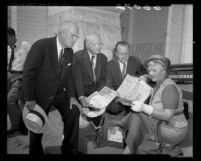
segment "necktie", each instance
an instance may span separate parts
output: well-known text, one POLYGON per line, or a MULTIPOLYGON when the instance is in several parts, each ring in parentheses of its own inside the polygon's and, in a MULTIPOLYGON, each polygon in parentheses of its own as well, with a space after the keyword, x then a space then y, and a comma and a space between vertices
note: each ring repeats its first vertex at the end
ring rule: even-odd
POLYGON ((123 63, 122 76, 124 79, 126 75, 126 63, 123 63))
POLYGON ((60 52, 59 59, 59 68, 61 72, 63 61, 63 55, 64 57, 63 47, 60 52))
POLYGON ((93 81, 96 82, 95 68, 95 65, 93 61, 95 57, 94 54, 91 58, 91 67, 93 74, 93 81))
POLYGON ((8 69, 9 71, 12 70, 12 63, 14 59, 14 50, 16 46, 15 44, 13 48, 11 48, 11 56, 9 62, 8 69))

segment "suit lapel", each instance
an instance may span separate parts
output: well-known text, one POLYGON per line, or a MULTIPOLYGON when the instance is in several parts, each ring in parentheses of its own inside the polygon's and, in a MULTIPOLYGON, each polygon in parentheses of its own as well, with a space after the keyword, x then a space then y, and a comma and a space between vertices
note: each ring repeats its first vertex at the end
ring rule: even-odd
POLYGON ((56 71, 57 76, 59 73, 59 68, 58 57, 58 53, 56 43, 56 38, 55 36, 52 40, 51 38, 50 48, 50 52, 49 50, 50 54, 50 58, 56 71))
POLYGON ((101 59, 101 55, 99 54, 97 54, 96 63, 95 71, 96 77, 97 82, 99 79, 100 73, 101 59))
POLYGON ((93 75, 90 63, 90 58, 88 52, 85 50, 83 53, 83 62, 84 66, 87 71, 87 72, 93 81, 93 75))
POLYGON ((123 80, 123 79, 120 67, 119 62, 117 58, 114 59, 115 64, 116 68, 115 66, 116 73, 119 73, 117 74, 118 80, 123 80))
POLYGON ((129 57, 127 65, 127 69, 126 72, 127 74, 131 74, 133 70, 134 66, 134 63, 133 65, 130 57, 129 57))

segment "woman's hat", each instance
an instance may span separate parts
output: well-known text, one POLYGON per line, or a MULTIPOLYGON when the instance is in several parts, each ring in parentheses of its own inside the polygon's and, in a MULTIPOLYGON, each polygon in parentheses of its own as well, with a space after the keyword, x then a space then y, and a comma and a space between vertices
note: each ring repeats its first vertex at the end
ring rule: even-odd
POLYGON ((52 129, 50 125, 49 119, 48 118, 46 114, 42 108, 37 104, 36 104, 32 110, 28 110, 25 106, 22 112, 23 116, 23 120, 25 124, 26 127, 31 131, 35 133, 43 133, 51 129, 52 129))
POLYGON ((156 60, 158 60, 163 63, 162 66, 163 64, 166 68, 167 70, 169 68, 171 63, 169 59, 167 57, 160 55, 151 55, 146 61, 145 59, 145 63, 144 63, 147 68, 147 66, 148 62, 156 60))

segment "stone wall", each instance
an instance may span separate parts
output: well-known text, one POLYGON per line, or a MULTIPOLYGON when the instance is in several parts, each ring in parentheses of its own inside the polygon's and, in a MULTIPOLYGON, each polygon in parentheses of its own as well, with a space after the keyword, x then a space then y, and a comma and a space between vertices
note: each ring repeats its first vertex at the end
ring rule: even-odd
POLYGON ((155 54, 164 55, 165 55, 165 49, 166 41, 167 29, 168 11, 168 7, 161 7, 161 11, 157 11, 152 9, 149 11, 142 9, 137 10, 136 8, 131 9, 133 10, 128 9, 124 12, 122 16, 121 15, 122 22, 126 22, 123 24, 121 24, 123 29, 124 27, 126 32, 122 32, 122 36, 123 40, 128 41, 131 45, 131 55, 134 55, 138 57, 143 61, 151 55, 155 54))
POLYGON ((15 29, 17 37, 17 42, 18 46, 23 41, 28 41, 31 45, 36 41, 47 36, 46 31, 46 27, 47 11, 47 7, 45 6, 10 6, 10 18, 8 14, 8 17, 10 24, 9 26, 13 27, 15 29))
POLYGON ((120 17, 120 13, 116 12, 112 12, 105 10, 100 7, 98 9, 95 7, 48 7, 47 33, 47 36, 50 37, 57 34, 58 26, 61 21, 68 20, 72 20, 76 21, 79 27, 79 34, 80 38, 79 38, 74 46, 74 51, 77 51, 83 49, 83 41, 87 34, 90 33, 96 32, 100 33, 103 43, 104 43, 102 51, 108 58, 108 60, 112 60, 112 51, 116 42, 120 41, 121 39, 120 17))

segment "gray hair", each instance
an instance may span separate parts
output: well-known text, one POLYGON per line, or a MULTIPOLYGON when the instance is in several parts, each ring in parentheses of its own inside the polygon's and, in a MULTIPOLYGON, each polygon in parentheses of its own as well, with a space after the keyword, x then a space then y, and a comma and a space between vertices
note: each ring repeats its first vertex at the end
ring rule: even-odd
POLYGON ((92 39, 96 37, 99 37, 101 40, 100 34, 94 33, 90 33, 92 34, 88 34, 85 39, 86 42, 88 42, 92 39))
POLYGON ((78 27, 75 21, 69 20, 65 20, 67 21, 62 21, 59 25, 58 32, 59 32, 63 30, 69 29, 70 27, 75 26, 78 28, 78 27))

